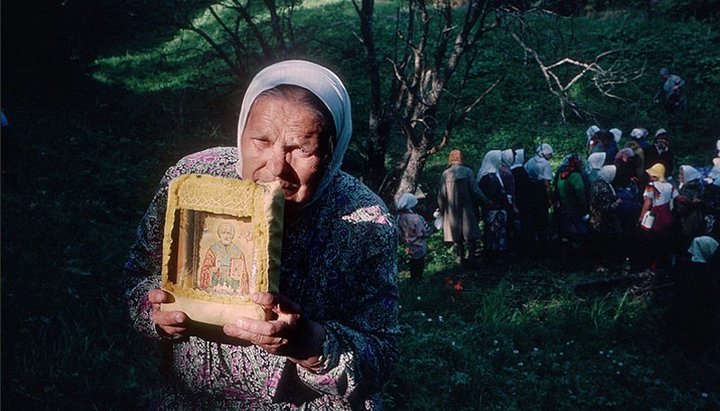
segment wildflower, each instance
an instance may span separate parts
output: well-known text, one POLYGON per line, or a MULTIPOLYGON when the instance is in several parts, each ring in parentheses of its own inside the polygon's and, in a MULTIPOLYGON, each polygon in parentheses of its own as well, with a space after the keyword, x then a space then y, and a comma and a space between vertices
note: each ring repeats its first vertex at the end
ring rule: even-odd
POLYGON ((441 322, 445 321, 444 320, 442 315, 439 315, 438 317, 438 321, 441 322))
POLYGON ((608 350, 608 354, 611 355, 612 355, 614 351, 612 350, 608 350))
POLYGON ((517 350, 513 350, 513 354, 517 354, 520 352, 517 350))
POLYGON ((455 291, 455 294, 458 295, 462 294, 463 289, 464 289, 461 281, 459 280, 458 280, 453 287, 455 291))
POLYGON ((525 364, 522 362, 518 362, 517 365, 519 367, 521 367, 525 364))
POLYGON ((618 366, 622 367, 624 365, 623 362, 618 362, 618 366))
POLYGON ((600 350, 602 351, 599 351, 599 355, 604 355, 604 351, 600 350))
POLYGON ((493 340, 493 345, 497 345, 498 343, 498 341, 497 340, 493 340))
POLYGON ((428 323, 429 322, 432 322, 434 320, 431 318, 427 318, 428 323))
POLYGON ((708 398, 709 396, 707 393, 703 392, 702 394, 701 392, 701 397, 704 398, 708 398))
POLYGON ((533 347, 533 352, 537 352, 540 350, 536 347, 533 347))
POLYGON ((418 302, 419 301, 422 299, 421 296, 418 295, 417 298, 418 302))

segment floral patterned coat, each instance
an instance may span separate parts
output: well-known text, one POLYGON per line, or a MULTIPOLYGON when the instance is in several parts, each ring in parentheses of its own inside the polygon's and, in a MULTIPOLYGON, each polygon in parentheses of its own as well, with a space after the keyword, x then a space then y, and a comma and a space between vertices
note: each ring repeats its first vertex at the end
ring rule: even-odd
POLYGON ((220 147, 189 155, 168 170, 138 229, 137 238, 125 267, 124 282, 132 323, 138 331, 158 341, 165 349, 168 371, 163 398, 159 399, 159 409, 381 409, 380 389, 389 376, 398 358, 397 338, 399 331, 397 320, 398 302, 396 255, 397 237, 393 220, 381 200, 359 181, 343 172, 338 172, 329 186, 306 210, 298 221, 284 228, 280 292, 299 304, 308 318, 322 324, 327 334, 323 347, 323 368, 315 372, 307 370, 283 357, 270 354, 256 346, 237 346, 191 337, 173 340, 159 336, 151 317, 151 305, 147 299, 148 291, 160 287, 163 232, 168 183, 181 174, 196 173, 236 178, 237 148, 220 147))

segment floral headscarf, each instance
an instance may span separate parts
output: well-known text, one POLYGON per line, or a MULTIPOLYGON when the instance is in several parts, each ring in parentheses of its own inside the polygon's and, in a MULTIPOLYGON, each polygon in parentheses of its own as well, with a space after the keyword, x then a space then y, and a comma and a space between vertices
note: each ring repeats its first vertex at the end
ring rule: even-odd
POLYGON ((579 157, 574 154, 566 157, 559 171, 559 177, 562 179, 567 179, 571 173, 581 170, 581 163, 579 157))
POLYGON ((242 177, 242 136, 250 109, 258 96, 265 91, 281 85, 292 85, 301 87, 311 92, 323 102, 333 117, 336 133, 335 140, 333 144, 334 149, 328 166, 312 198, 306 205, 314 202, 329 184, 332 179, 339 170, 352 134, 352 124, 350 99, 346 89, 338 76, 328 69, 315 63, 302 60, 287 60, 268 66, 255 76, 248 87, 243 100, 239 117, 237 137, 239 158, 236 168, 242 177))

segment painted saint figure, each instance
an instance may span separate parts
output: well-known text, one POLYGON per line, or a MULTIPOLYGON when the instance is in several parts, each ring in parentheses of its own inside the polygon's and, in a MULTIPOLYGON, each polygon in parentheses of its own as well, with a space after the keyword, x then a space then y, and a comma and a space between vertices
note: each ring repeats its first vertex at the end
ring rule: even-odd
POLYGON ((230 223, 221 223, 218 227, 217 232, 219 240, 210 247, 207 251, 200 269, 198 284, 201 289, 210 289, 215 291, 236 292, 245 295, 249 294, 249 274, 244 254, 239 246, 233 241, 235 237, 235 229, 230 223))

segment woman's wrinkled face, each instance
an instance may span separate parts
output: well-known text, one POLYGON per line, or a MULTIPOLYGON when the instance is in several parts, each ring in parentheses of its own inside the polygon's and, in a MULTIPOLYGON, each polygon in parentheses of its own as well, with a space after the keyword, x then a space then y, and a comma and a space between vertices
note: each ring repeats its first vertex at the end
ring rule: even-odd
POLYGON ((321 139, 322 124, 316 111, 299 102, 273 96, 261 96, 254 103, 249 113, 241 139, 242 151, 242 177, 257 182, 280 182, 285 194, 286 204, 286 212, 296 212, 311 199, 320 181, 324 169, 321 139))

